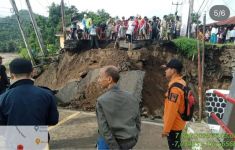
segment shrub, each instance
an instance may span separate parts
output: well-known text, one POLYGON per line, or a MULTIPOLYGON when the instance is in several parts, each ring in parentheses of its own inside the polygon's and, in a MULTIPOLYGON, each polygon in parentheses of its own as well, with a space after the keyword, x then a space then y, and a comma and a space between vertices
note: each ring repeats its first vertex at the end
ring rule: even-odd
POLYGON ((197 40, 195 39, 183 37, 179 37, 181 38, 174 39, 173 42, 177 48, 177 51, 190 58, 191 57, 192 57, 197 54, 197 40))
POLYGON ((26 48, 22 48, 21 50, 20 48, 19 54, 21 57, 26 59, 30 60, 30 57, 29 56, 26 48))
POLYGON ((59 48, 57 48, 59 47, 53 44, 49 44, 48 43, 47 48, 49 54, 53 54, 57 53, 59 48))

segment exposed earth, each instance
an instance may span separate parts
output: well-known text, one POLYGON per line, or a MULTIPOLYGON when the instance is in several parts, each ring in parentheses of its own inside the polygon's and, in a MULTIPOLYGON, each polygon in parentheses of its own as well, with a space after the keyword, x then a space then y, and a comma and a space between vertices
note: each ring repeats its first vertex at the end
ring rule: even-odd
MULTIPOLYGON (((145 111, 148 116, 162 117, 164 94, 167 87, 167 81, 165 78, 164 71, 160 66, 173 58, 177 58, 183 61, 184 68, 183 75, 197 96, 197 60, 190 59, 177 52, 176 48, 170 43, 166 43, 161 45, 150 45, 144 48, 129 51, 116 49, 112 48, 84 50, 80 52, 64 52, 59 58, 57 62, 50 64, 40 76, 36 80, 36 84, 50 87, 48 88, 59 90, 58 98, 59 100, 59 105, 68 108, 77 110, 94 111, 97 97, 102 94, 103 90, 98 86, 97 81, 99 70, 102 66, 109 65, 114 65, 118 67, 121 73, 126 74, 124 78, 127 78, 125 83, 122 83, 124 87, 128 85, 141 86, 141 89, 137 92, 135 92, 141 100, 143 105, 143 111, 145 111), (143 78, 138 76, 138 72, 134 73, 130 71, 141 71, 145 73, 143 78), (139 78, 134 81, 130 81, 130 79, 134 79, 139 78)), ((230 47, 221 49, 212 48, 207 50, 206 55, 204 89, 217 88, 228 89, 231 82, 233 67, 231 67, 234 63, 230 58, 233 53, 230 47)), ((112 42, 111 44, 106 47, 112 47, 112 42)))

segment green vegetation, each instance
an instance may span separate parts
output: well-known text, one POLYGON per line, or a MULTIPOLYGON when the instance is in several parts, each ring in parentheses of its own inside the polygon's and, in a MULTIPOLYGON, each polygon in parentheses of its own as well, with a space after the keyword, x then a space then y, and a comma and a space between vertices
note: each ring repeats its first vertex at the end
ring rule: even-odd
MULTIPOLYGON (((60 5, 53 3, 49 7, 49 16, 45 17, 40 15, 34 14, 37 23, 40 30, 42 34, 43 39, 49 53, 52 54, 56 52, 59 48, 59 39, 54 35, 59 32, 62 32, 61 13, 61 9, 60 5)), ((18 25, 15 15, 3 18, 0 18, 0 52, 18 52, 22 57, 29 58, 28 54, 23 41, 18 25)), ((105 23, 107 19, 111 16, 103 9, 96 12, 88 11, 90 12, 79 12, 76 7, 72 5, 69 7, 65 6, 65 18, 66 26, 69 27, 71 18, 73 13, 77 13, 77 18, 81 21, 85 13, 91 18, 96 25, 101 23, 105 23)), ((30 20, 29 14, 27 10, 20 10, 19 12, 20 18, 23 24, 23 30, 25 31, 26 37, 30 45, 33 52, 34 56, 37 56, 40 50, 33 27, 30 20)))
MULTIPOLYGON (((197 45, 197 39, 195 39, 189 38, 189 39, 185 37, 181 37, 173 40, 172 41, 177 49, 178 52, 188 57, 189 58, 191 58, 197 55, 198 54, 197 45)), ((206 51, 208 49, 215 49, 219 48, 220 49, 226 47, 235 47, 233 43, 219 44, 212 44, 208 42, 205 43, 205 47, 206 51)), ((202 51, 202 43, 200 40, 200 48, 202 51)))
POLYGON ((197 24, 197 20, 198 20, 198 24, 201 24, 201 21, 198 19, 201 17, 200 14, 195 13, 191 13, 192 20, 192 24, 193 23, 197 24))
POLYGON ((197 40, 195 39, 189 38, 189 39, 185 37, 179 37, 181 38, 174 39, 173 42, 177 48, 177 51, 190 58, 191 57, 195 56, 197 53, 197 40))

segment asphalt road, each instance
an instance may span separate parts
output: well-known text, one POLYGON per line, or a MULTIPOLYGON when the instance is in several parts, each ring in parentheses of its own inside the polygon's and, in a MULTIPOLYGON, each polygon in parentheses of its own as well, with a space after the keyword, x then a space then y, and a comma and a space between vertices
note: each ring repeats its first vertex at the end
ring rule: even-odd
MULTIPOLYGON (((96 149, 95 144, 96 146, 96 140, 98 135, 97 132, 97 125, 96 120, 95 113, 90 113, 75 111, 66 110, 60 109, 60 121, 58 125, 48 128, 51 136, 50 149, 66 150, 75 149, 96 149)), ((146 121, 142 121, 142 130, 137 144, 134 149, 152 150, 167 150, 167 140, 161 138, 162 124, 160 123, 150 122, 146 121)))

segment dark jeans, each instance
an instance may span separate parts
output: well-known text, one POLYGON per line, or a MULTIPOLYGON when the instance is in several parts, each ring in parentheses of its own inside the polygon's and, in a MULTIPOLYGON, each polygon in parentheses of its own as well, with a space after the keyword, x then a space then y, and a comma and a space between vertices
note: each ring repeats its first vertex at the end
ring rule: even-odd
POLYGON ((132 42, 132 35, 130 34, 126 34, 126 35, 128 42, 132 42))
POLYGON ((117 141, 119 145, 121 150, 127 150, 131 149, 136 145, 137 141, 138 140, 134 138, 132 139, 123 140, 117 139, 117 141))
POLYGON ((235 41, 235 37, 231 37, 230 40, 230 42, 234 42, 235 41))
POLYGON ((98 39, 96 35, 90 35, 91 41, 90 47, 91 49, 95 46, 94 45, 98 48, 97 49, 99 48, 98 39))
POLYGON ((153 31, 151 35, 151 39, 154 40, 158 40, 158 32, 157 31, 153 31))
POLYGON ((182 150, 181 145, 181 135, 182 131, 172 131, 174 130, 170 131, 169 136, 167 137, 169 149, 172 150, 182 150))
POLYGON ((75 36, 76 30, 76 28, 72 28, 71 37, 71 39, 76 39, 76 34, 75 36))

